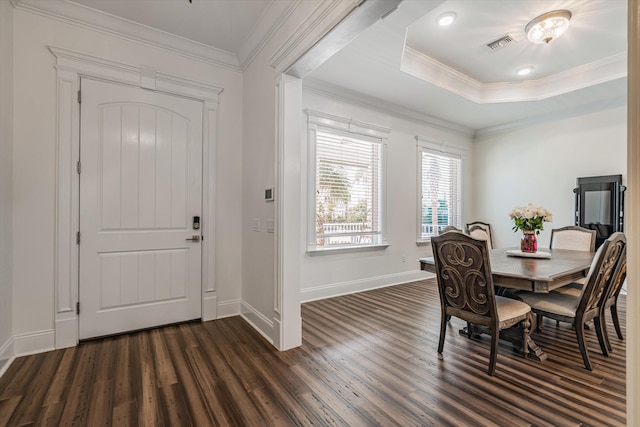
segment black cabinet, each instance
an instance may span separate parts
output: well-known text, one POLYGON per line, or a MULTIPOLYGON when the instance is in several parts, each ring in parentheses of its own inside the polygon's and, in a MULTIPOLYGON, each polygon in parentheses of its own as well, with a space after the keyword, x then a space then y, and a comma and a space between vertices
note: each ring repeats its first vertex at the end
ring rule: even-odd
POLYGON ((596 244, 596 249, 614 232, 622 232, 624 223, 624 192, 627 188, 622 185, 622 175, 610 175, 606 176, 586 177, 576 178, 575 199, 575 224, 593 230, 597 231, 596 244))

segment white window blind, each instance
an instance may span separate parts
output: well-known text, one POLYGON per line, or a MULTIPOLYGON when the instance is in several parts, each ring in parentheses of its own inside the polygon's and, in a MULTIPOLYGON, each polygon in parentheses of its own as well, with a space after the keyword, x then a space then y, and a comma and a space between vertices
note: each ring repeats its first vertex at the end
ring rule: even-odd
POLYGON ((318 129, 316 133, 316 163, 315 241, 315 247, 330 247, 356 245, 377 244, 381 233, 380 227, 381 155, 382 151, 380 143, 354 137, 347 134, 318 129))
POLYGON ((444 154, 436 154, 430 151, 421 150, 421 182, 420 239, 425 240, 439 233, 444 227, 451 225, 461 229, 461 161, 460 157, 444 154))

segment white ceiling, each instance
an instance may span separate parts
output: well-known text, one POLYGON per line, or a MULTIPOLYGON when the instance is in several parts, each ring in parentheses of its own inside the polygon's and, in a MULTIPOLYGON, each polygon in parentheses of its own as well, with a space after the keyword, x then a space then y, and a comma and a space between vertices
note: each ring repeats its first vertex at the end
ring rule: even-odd
MULTIPOLYGON (((305 78, 305 84, 381 108, 391 108, 400 113, 459 128, 465 132, 481 132, 545 118, 623 105, 626 99, 626 0, 404 0, 395 12, 373 26, 305 78), (572 12, 571 24, 566 34, 547 45, 532 44, 525 38, 524 27, 530 20, 543 13, 565 8, 572 12), (485 44, 509 34, 518 42, 498 51, 490 51, 485 44), (445 11, 456 11, 457 18, 453 25, 444 29, 436 25, 435 18, 445 11), (525 79, 516 76, 514 71, 522 65, 532 65, 535 71, 525 79)), ((277 23, 297 0, 193 0, 191 4, 186 0, 45 0, 15 0, 24 3, 49 7, 57 1, 108 14, 144 25, 144 30, 154 29, 179 36, 228 55, 224 60, 234 57, 239 70, 245 65, 267 32, 266 27, 277 23)))
POLYGON ((71 0, 75 3, 120 17, 188 39, 229 52, 237 54, 247 41, 252 30, 269 5, 270 0, 194 0, 190 3, 186 0, 71 0))

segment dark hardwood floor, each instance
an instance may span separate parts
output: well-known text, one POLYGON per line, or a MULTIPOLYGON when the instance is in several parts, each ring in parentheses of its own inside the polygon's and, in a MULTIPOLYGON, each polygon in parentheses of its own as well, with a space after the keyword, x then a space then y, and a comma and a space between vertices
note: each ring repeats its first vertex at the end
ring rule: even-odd
MULTIPOLYGON (((284 426, 431 426, 625 426, 625 344, 617 338, 610 319, 608 323, 613 348, 611 357, 601 355, 593 329, 587 332, 594 371, 584 369, 574 333, 568 325, 545 320, 545 330, 532 336, 549 357, 544 363, 520 358, 507 343, 500 346, 495 377, 486 375, 490 339, 470 340, 457 332, 465 324, 454 318, 449 325, 443 360, 437 358, 440 309, 435 281, 427 280, 304 304, 302 308, 303 324, 303 346, 286 352, 278 352, 239 317, 201 323, 190 323, 85 342, 76 347, 16 359, 0 380, 0 426, 91 426, 110 425, 185 426, 189 425, 284 426)), ((620 305, 621 322, 625 324, 626 304, 622 295, 620 305)))

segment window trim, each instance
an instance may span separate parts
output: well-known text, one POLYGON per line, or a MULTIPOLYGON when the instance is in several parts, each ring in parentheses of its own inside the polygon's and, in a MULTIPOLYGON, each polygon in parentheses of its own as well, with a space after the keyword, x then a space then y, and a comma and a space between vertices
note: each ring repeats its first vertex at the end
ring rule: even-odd
POLYGON ((387 143, 391 128, 381 126, 360 121, 355 119, 309 109, 303 110, 307 115, 308 132, 307 171, 307 237, 306 252, 310 254, 323 252, 336 254, 345 252, 369 250, 384 249, 388 246, 387 237, 387 226, 386 222, 387 214, 387 143), (381 175, 378 206, 379 212, 379 225, 380 229, 379 240, 369 244, 354 245, 356 244, 337 245, 330 247, 316 247, 316 197, 316 143, 318 130, 323 130, 371 142, 380 144, 380 162, 379 167, 381 175))
POLYGON ((416 161, 417 165, 416 184, 416 243, 418 246, 430 243, 431 238, 422 238, 422 154, 423 152, 460 160, 460 201, 460 227, 462 227, 462 216, 464 201, 463 196, 464 192, 463 183, 463 172, 464 158, 467 151, 446 142, 439 141, 433 138, 416 135, 416 161))

